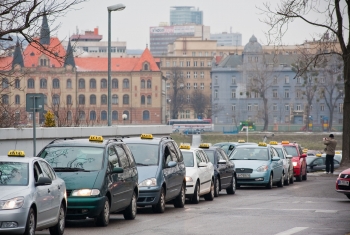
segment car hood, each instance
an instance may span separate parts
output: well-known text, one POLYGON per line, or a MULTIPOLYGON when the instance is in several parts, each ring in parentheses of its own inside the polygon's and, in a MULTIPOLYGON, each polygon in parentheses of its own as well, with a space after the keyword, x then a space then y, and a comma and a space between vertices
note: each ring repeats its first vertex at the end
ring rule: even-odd
POLYGON ((89 172, 56 172, 57 176, 64 180, 67 189, 92 189, 95 183, 97 177, 100 171, 91 171, 89 172))
POLYGON ((156 177, 155 177, 159 166, 157 165, 155 166, 139 166, 137 167, 138 173, 138 183, 140 183, 145 180, 151 178, 158 178, 156 177))
POLYGON ((20 196, 25 196, 23 195, 29 194, 29 187, 27 186, 1 186, 0 199, 1 200, 5 200, 20 196))
POLYGON ((271 161, 253 160, 233 160, 234 164, 235 162, 235 167, 236 169, 243 168, 250 168, 254 170, 263 165, 270 165, 271 161))

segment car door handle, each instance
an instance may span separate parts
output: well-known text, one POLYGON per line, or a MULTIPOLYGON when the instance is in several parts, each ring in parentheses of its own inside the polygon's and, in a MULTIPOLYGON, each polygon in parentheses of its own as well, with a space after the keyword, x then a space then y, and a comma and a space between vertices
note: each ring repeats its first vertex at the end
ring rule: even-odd
POLYGON ((58 185, 58 189, 60 189, 60 185, 58 185))
POLYGON ((51 192, 49 188, 48 191, 49 194, 51 192))

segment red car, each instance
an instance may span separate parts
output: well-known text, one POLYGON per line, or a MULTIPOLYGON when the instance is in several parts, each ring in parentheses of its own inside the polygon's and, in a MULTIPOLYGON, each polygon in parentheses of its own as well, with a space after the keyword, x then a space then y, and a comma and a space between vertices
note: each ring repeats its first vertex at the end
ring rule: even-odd
POLYGON ((281 143, 285 148, 286 151, 288 155, 293 155, 292 162, 294 170, 294 175, 297 181, 307 180, 307 164, 306 160, 307 154, 303 152, 300 145, 294 142, 295 143, 291 143, 288 141, 282 141, 281 143))
POLYGON ((336 181, 336 191, 344 194, 350 199, 350 168, 348 168, 340 173, 336 181))

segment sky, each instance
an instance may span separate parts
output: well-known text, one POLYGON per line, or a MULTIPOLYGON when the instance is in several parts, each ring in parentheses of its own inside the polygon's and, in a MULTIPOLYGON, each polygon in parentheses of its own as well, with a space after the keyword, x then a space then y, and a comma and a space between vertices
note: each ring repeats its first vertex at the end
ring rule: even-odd
MULTIPOLYGON (((270 28, 265 24, 259 21, 265 17, 257 7, 262 7, 263 3, 267 1, 275 7, 280 0, 181 0, 114 0, 90 0, 76 6, 63 17, 56 19, 53 26, 61 25, 56 34, 60 40, 67 40, 69 36, 78 31, 81 33, 87 30, 92 30, 97 26, 99 29, 99 34, 103 35, 103 41, 108 41, 108 16, 107 7, 113 5, 120 3, 124 4, 126 7, 123 11, 113 12, 111 14, 112 41, 127 41, 127 49, 144 49, 149 42, 149 28, 152 26, 158 26, 160 22, 170 22, 170 6, 194 6, 203 12, 203 24, 210 27, 211 33, 230 32, 231 26, 234 33, 238 32, 242 34, 242 44, 245 45, 251 36, 255 35, 261 44, 266 45, 266 41, 265 32, 270 28)), ((311 40, 318 33, 315 28, 299 21, 295 21, 290 26, 288 31, 283 40, 283 44, 288 45, 302 44, 306 40, 311 40)))

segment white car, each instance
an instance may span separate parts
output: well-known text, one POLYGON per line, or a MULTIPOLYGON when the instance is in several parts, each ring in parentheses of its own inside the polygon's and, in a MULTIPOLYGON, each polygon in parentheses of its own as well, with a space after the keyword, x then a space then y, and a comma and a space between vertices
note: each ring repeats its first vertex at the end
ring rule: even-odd
POLYGON ((213 201, 214 197, 214 167, 206 154, 202 149, 196 148, 192 148, 188 145, 179 145, 182 152, 184 161, 186 168, 186 198, 189 198, 191 202, 196 204, 199 202, 200 196, 204 196, 205 200, 213 201))

